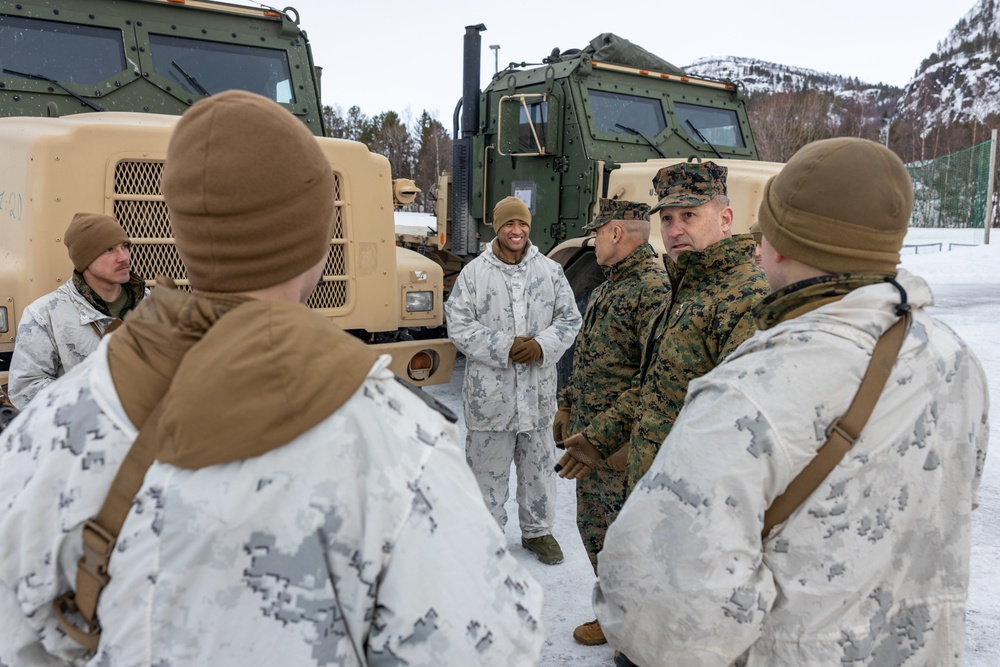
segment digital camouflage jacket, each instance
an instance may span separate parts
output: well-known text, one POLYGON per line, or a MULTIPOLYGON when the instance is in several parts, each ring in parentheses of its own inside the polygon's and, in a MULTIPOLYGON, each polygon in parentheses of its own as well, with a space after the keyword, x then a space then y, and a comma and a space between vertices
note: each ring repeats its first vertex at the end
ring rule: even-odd
POLYGON ((607 280, 593 291, 576 342, 572 372, 566 386, 560 391, 559 406, 571 409, 569 433, 579 433, 593 416, 609 408, 620 394, 629 388, 639 367, 640 355, 647 330, 656 314, 669 299, 670 290, 666 272, 651 246, 646 243, 612 266, 603 267, 607 280))
POLYGON ((668 261, 672 293, 669 301, 657 315, 645 341, 640 370, 628 391, 622 394, 612 407, 595 417, 583 432, 606 456, 629 442, 628 473, 630 488, 639 479, 652 461, 659 446, 666 437, 683 403, 690 381, 707 373, 755 331, 752 309, 769 291, 764 275, 753 262, 754 241, 748 234, 723 239, 702 251, 682 253, 676 263, 668 261))

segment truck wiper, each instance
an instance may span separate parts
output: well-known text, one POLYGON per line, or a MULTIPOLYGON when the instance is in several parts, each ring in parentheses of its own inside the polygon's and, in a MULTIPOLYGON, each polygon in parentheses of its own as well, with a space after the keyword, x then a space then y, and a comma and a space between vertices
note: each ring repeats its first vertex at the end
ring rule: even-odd
POLYGON ((694 131, 702 142, 706 144, 711 148, 718 158, 723 159, 723 157, 719 151, 712 145, 697 127, 696 127, 689 118, 686 122, 694 131))
POLYGON ((19 72, 2 67, 2 72, 6 74, 10 74, 24 78, 45 81, 54 85, 93 110, 100 112, 107 111, 103 107, 83 97, 52 78, 42 75, 25 73, 19 72))
POLYGON ((196 90, 196 91, 207 97, 212 95, 191 75, 182 68, 177 62, 172 60, 171 65, 175 67, 196 90))
POLYGON ((615 123, 615 127, 621 128, 627 132, 641 138, 662 158, 666 158, 666 155, 643 134, 636 129, 619 124, 620 123, 615 123))

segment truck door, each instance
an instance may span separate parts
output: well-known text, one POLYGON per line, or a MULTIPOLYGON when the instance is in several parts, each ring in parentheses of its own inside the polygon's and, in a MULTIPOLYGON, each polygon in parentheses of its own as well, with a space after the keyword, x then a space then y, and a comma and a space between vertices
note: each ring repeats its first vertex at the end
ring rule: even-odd
POLYGON ((566 237, 565 225, 560 220, 566 214, 562 194, 563 158, 560 153, 560 107, 558 96, 552 93, 522 93, 502 95, 499 100, 497 136, 497 146, 486 146, 486 201, 488 205, 484 222, 491 227, 492 204, 509 195, 517 196, 527 204, 532 214, 531 239, 543 253, 566 237))

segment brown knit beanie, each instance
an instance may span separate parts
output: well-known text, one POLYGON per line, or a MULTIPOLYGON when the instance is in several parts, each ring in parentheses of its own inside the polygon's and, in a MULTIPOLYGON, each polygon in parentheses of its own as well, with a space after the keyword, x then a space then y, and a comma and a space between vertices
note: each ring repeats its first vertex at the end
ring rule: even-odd
POLYGON ((759 222, 764 236, 778 253, 829 273, 862 272, 895 273, 900 259, 899 253, 906 233, 913 203, 912 185, 904 164, 892 151, 875 142, 854 138, 834 138, 810 143, 796 152, 781 171, 767 183, 759 211, 759 222))
POLYGON ((78 212, 74 216, 64 235, 64 243, 67 247, 69 256, 76 270, 82 272, 107 249, 122 243, 126 243, 130 240, 121 225, 111 216, 94 213, 78 212))
POLYGON ((242 292, 273 286, 300 275, 318 262, 330 248, 333 224, 334 182, 331 166, 315 138, 291 113, 267 98, 244 91, 232 90, 201 100, 183 115, 171 138, 161 184, 179 254, 186 266, 191 285, 197 289, 218 292, 242 292))
POLYGON ((494 213, 493 228, 496 233, 503 225, 512 220, 521 220, 527 223, 530 229, 532 215, 528 207, 522 200, 514 196, 508 196, 497 203, 494 209, 494 213))

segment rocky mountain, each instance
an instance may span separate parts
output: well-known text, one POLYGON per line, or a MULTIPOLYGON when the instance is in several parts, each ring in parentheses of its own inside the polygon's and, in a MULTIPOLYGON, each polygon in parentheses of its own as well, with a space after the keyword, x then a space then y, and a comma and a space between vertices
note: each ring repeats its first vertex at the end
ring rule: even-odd
POLYGON ((897 87, 884 84, 872 84, 860 81, 857 77, 846 77, 793 66, 778 64, 751 58, 731 57, 719 58, 701 58, 682 68, 691 75, 739 82, 749 98, 776 93, 795 93, 806 91, 828 93, 834 98, 830 107, 831 115, 834 122, 846 112, 861 116, 859 122, 874 123, 877 128, 885 118, 893 115, 903 91, 897 87))
POLYGON ((899 116, 922 120, 928 125, 941 125, 973 121, 982 122, 991 114, 1000 113, 1000 70, 996 64, 1000 53, 1000 0, 979 0, 976 4, 958 23, 932 54, 921 63, 916 76, 906 86, 896 112, 899 116))
POLYGON ((860 81, 855 77, 846 77, 788 65, 778 64, 756 59, 731 56, 725 57, 700 58, 683 68, 688 74, 740 82, 749 96, 761 93, 794 92, 808 89, 832 92, 849 96, 863 96, 867 98, 884 98, 900 95, 900 89, 882 84, 868 84, 860 81))
POLYGON ((742 84, 749 96, 779 92, 793 93, 808 90, 833 93, 844 106, 863 107, 865 116, 909 120, 925 128, 946 126, 959 123, 982 122, 989 116, 1000 112, 1000 0, 977 0, 975 4, 918 67, 915 77, 902 89, 882 84, 870 84, 851 77, 845 77, 787 65, 740 57, 702 58, 683 68, 692 75, 732 80, 742 84))

